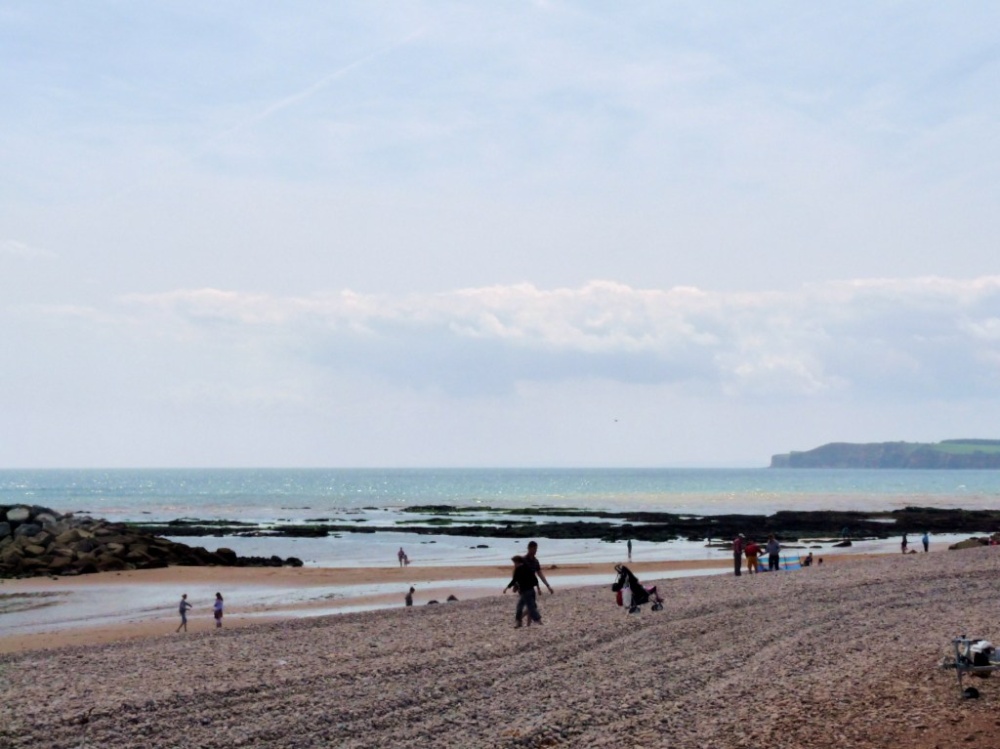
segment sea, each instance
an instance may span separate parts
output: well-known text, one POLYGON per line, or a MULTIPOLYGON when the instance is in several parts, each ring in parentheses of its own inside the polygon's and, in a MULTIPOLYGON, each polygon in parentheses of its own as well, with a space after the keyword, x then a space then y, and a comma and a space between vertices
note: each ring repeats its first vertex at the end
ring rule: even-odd
MULTIPOLYGON (((396 564, 397 547, 406 549, 411 562, 430 565, 502 563, 523 545, 523 540, 412 534, 401 530, 406 524, 434 516, 407 512, 414 507, 435 506, 474 508, 465 517, 473 521, 490 522, 489 508, 522 511, 528 519, 536 508, 621 511, 644 510, 699 515, 732 513, 769 514, 782 510, 890 510, 910 506, 974 509, 1000 509, 1000 471, 984 470, 719 469, 671 468, 501 469, 183 469, 0 469, 0 505, 29 504, 116 521, 161 522, 177 519, 238 520, 266 527, 313 522, 349 523, 369 532, 343 533, 320 539, 223 537, 175 538, 182 542, 214 548, 222 545, 244 555, 295 556, 312 566, 375 566, 396 564)), ((583 540, 539 539, 546 562, 600 561, 621 558, 621 543, 583 540)), ((700 542, 634 543, 637 558, 655 555, 661 559, 697 559, 719 557, 719 553, 700 542)))

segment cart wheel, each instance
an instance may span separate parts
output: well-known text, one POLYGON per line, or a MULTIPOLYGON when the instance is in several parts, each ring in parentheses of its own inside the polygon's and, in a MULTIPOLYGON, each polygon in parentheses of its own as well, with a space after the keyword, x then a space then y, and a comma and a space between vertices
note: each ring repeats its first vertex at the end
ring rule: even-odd
POLYGON ((654 611, 659 611, 663 610, 663 604, 661 603, 655 603, 652 607, 653 612, 654 611))
POLYGON ((629 614, 633 614, 639 612, 641 607, 634 605, 629 608, 629 614))
POLYGON ((980 695, 978 690, 974 687, 966 687, 963 692, 963 699, 978 699, 980 695))

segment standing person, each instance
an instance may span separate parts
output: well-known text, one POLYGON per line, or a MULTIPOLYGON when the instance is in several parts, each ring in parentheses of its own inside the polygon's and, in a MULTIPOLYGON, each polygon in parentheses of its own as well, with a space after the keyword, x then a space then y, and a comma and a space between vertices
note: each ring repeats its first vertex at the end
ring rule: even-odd
POLYGON ((187 611, 194 607, 187 601, 187 593, 183 594, 179 604, 179 613, 182 621, 175 632, 179 632, 182 628, 187 633, 187 611))
POLYGON ((406 555, 402 547, 400 547, 397 556, 400 568, 404 566, 404 560, 406 559, 406 555))
POLYGON ((627 543, 627 549, 628 561, 632 561, 632 541, 630 538, 627 543))
POLYGON ((902 537, 901 544, 901 551, 904 555, 907 552, 908 544, 907 534, 905 532, 902 537))
POLYGON ((222 626, 224 603, 221 593, 217 591, 213 608, 216 628, 221 628, 222 626))
POLYGON ((926 530, 922 537, 922 543, 925 554, 929 551, 929 535, 926 530))
POLYGON ((778 571, 780 566, 780 545, 777 541, 773 533, 769 537, 765 548, 768 555, 768 571, 778 571))
POLYGON ((413 595, 415 591, 415 588, 411 586, 408 592, 405 597, 405 607, 413 607, 413 595))
POLYGON ((739 534, 734 540, 732 545, 734 562, 734 570, 735 576, 741 576, 742 559, 744 548, 744 538, 743 534, 739 534))
POLYGON ((759 572, 759 564, 758 557, 760 552, 760 548, 751 538, 746 545, 744 552, 746 556, 746 563, 748 574, 754 574, 759 572))

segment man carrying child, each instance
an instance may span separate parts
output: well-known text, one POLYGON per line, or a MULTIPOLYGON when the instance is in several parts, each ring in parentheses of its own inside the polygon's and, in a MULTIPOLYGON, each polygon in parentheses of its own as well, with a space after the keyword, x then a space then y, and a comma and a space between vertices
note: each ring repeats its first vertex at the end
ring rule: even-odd
POLYGON ((513 588, 518 592, 519 596, 515 614, 516 618, 515 628, 522 626, 522 619, 526 608, 530 623, 541 624, 541 618, 537 605, 535 588, 539 586, 539 577, 551 594, 552 589, 541 570, 540 565, 535 555, 537 551, 537 544, 534 540, 528 544, 528 552, 525 556, 515 555, 512 559, 514 566, 513 577, 507 588, 513 588))

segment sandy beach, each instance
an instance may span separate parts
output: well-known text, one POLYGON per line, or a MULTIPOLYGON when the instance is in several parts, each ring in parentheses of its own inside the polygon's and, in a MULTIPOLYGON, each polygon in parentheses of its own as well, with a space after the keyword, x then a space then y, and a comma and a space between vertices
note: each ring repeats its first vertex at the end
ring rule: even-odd
MULTIPOLYGON (((996 594, 1000 548, 872 557, 849 556, 798 572, 736 577, 727 574, 667 579, 658 583, 667 600, 665 611, 629 615, 615 605, 608 585, 561 589, 558 569, 550 576, 557 593, 542 598, 543 626, 513 629, 514 598, 497 594, 448 604, 245 623, 213 632, 206 612, 192 620, 192 632, 175 636, 169 619, 122 639, 118 633, 91 634, 77 645, 59 636, 40 648, 0 655, 0 747, 137 746, 235 747, 766 747, 996 747, 1000 679, 976 681, 982 699, 961 701, 954 672, 938 668, 952 637, 965 633, 1000 641, 1000 606, 996 594)), ((353 570, 359 580, 380 580, 386 570, 353 570)), ((302 580, 320 581, 329 571, 306 569, 302 580)), ((179 570, 193 586, 198 576, 214 570, 179 570)), ((635 565, 646 582, 657 578, 654 570, 635 565)), ((239 584, 238 577, 212 578, 210 584, 239 584)), ((480 570, 483 581, 502 571, 480 570)))

